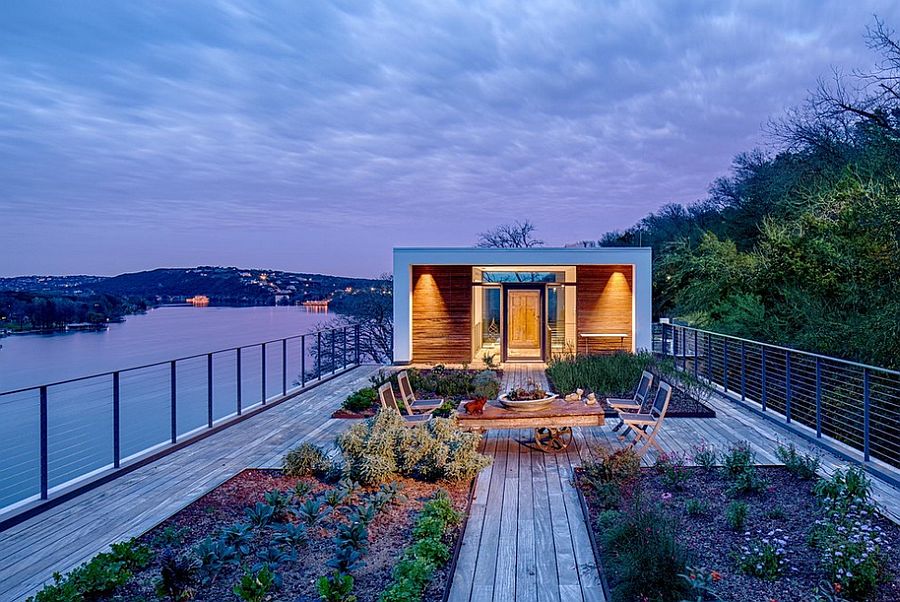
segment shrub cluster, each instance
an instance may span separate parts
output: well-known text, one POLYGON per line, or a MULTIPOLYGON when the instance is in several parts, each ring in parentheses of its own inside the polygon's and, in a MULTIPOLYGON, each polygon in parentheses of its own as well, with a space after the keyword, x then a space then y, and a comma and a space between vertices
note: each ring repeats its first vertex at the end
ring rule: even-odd
POLYGON ((310 443, 303 443, 288 452, 283 459, 283 468, 286 475, 292 477, 323 476, 327 474, 332 467, 331 463, 323 452, 317 445, 310 443))
POLYGON ((393 572, 393 582, 382 594, 380 598, 381 602, 411 602, 422 599, 423 592, 431 580, 436 569, 450 561, 450 549, 443 541, 449 529, 459 523, 461 516, 452 506, 449 495, 442 490, 437 492, 434 498, 425 504, 418 518, 413 531, 413 543, 405 549, 393 572))
POLYGON ((395 479, 399 476, 422 479, 428 481, 457 481, 470 479, 490 463, 490 459, 477 451, 480 436, 460 430, 455 418, 435 418, 424 424, 408 427, 395 409, 383 409, 374 417, 361 424, 354 425, 338 437, 338 444, 342 452, 347 472, 351 478, 365 485, 384 483, 395 479))
POLYGON ((127 583, 135 572, 148 566, 153 556, 152 550, 147 546, 139 545, 133 540, 112 544, 110 552, 97 554, 94 558, 69 572, 65 577, 58 573, 53 574, 54 583, 45 587, 34 596, 29 598, 29 602, 70 602, 76 600, 89 600, 98 598, 111 593, 117 588, 127 583))
POLYGON ((816 454, 805 453, 800 454, 793 443, 789 443, 787 446, 779 444, 776 448, 775 453, 789 471, 797 477, 804 480, 812 480, 817 478, 817 473, 820 463, 820 456, 816 454))
POLYGON ((365 387, 356 391, 347 397, 342 403, 342 407, 346 410, 353 412, 361 412, 370 409, 377 403, 378 399, 377 389, 371 387, 365 387))
POLYGON ((622 498, 622 487, 639 477, 641 460, 631 448, 622 449, 610 454, 603 447, 597 451, 600 456, 598 460, 585 461, 582 466, 584 479, 596 494, 598 503, 605 508, 617 508, 622 498))
POLYGON ((787 563, 786 556, 786 549, 787 541, 784 537, 782 529, 774 529, 766 534, 761 538, 748 541, 739 547, 735 558, 740 571, 746 574, 769 580, 774 580, 784 572, 787 563))

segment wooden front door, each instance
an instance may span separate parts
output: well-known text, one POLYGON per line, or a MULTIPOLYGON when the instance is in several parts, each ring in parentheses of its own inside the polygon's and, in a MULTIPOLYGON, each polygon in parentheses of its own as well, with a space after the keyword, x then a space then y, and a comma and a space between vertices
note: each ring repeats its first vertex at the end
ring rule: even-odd
POLYGON ((541 289, 507 289, 507 296, 506 355, 509 360, 522 359, 542 359, 542 312, 543 297, 541 289))

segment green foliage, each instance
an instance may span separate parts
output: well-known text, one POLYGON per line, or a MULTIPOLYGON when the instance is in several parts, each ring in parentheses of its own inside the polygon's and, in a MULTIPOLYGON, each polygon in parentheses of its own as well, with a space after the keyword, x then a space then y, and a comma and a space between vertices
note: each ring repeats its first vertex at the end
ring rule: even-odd
POLYGON ((458 481, 471 479, 491 461, 477 451, 479 436, 459 429, 455 418, 436 418, 425 424, 408 427, 394 409, 380 410, 377 415, 363 424, 354 425, 338 437, 338 444, 342 452, 350 477, 364 485, 383 483, 394 480, 399 476, 418 478, 428 481, 458 481))
POLYGON ((213 539, 208 536, 195 548, 195 555, 199 562, 198 572, 201 584, 208 585, 214 583, 221 571, 229 566, 237 566, 240 561, 236 548, 227 544, 223 538, 213 539))
POLYGON ((674 490, 681 490, 689 475, 685 467, 685 460, 684 455, 678 452, 662 452, 658 454, 655 464, 655 468, 662 478, 663 482, 667 488, 674 490))
POLYGON ((778 521, 786 519, 786 513, 783 507, 776 505, 766 510, 764 514, 767 519, 778 521))
POLYGON ((307 527, 302 524, 297 524, 287 523, 278 526, 277 530, 273 536, 273 540, 278 543, 284 545, 294 548, 299 548, 305 545, 308 540, 307 527))
POLYGON ((245 602, 264 602, 267 598, 270 592, 275 586, 275 576, 269 566, 265 565, 256 572, 245 570, 241 578, 232 590, 235 595, 245 602))
POLYGON ((703 602, 712 601, 718 599, 714 591, 716 582, 721 579, 721 575, 716 571, 711 571, 701 568, 688 567, 686 573, 679 575, 686 583, 689 588, 688 599, 681 602, 703 602))
POLYGON ((373 407, 378 401, 378 397, 377 390, 372 387, 365 387, 353 393, 346 398, 342 404, 343 409, 353 412, 359 412, 367 410, 373 407))
POLYGON ((194 598, 196 594, 198 563, 194 558, 181 556, 170 550, 166 550, 160 557, 160 577, 156 585, 156 591, 157 595, 173 602, 185 602, 194 598))
POLYGON ((676 539, 677 525, 674 520, 658 509, 645 504, 640 495, 635 495, 625 511, 602 534, 606 549, 610 551, 610 565, 614 575, 612 591, 612 602, 632 602, 643 598, 668 602, 680 601, 688 592, 687 584, 678 576, 685 573, 688 559, 687 552, 676 539))
POLYGON ((697 465, 702 467, 707 470, 710 470, 715 467, 718 460, 718 455, 714 447, 702 441, 699 445, 695 446, 693 453, 693 460, 697 465))
POLYGON ((172 526, 167 526, 154 535, 152 540, 152 544, 157 547, 164 548, 172 547, 180 545, 182 543, 186 530, 184 529, 179 529, 172 526))
POLYGON ((265 492, 264 497, 264 502, 274 509, 272 520, 282 521, 286 516, 286 511, 292 500, 292 493, 280 491, 276 489, 265 492))
POLYGON ((251 526, 243 523, 235 523, 223 529, 221 533, 222 540, 227 545, 233 547, 241 557, 249 553, 253 535, 251 526))
POLYGON ((253 564, 251 570, 257 574, 264 568, 268 568, 272 574, 275 587, 281 587, 282 583, 281 575, 276 572, 282 563, 292 561, 296 559, 296 554, 292 549, 284 550, 276 546, 269 546, 266 548, 258 551, 256 555, 258 561, 253 564))
POLYGON ((488 369, 477 372, 465 369, 449 369, 439 364, 428 370, 408 369, 411 386, 418 396, 443 398, 456 401, 473 398, 477 395, 483 395, 488 398, 496 398, 499 392, 500 380, 496 372, 492 369, 488 369))
POLYGON ((631 448, 620 449, 610 454, 602 448, 597 452, 601 455, 599 460, 589 460, 584 462, 582 468, 585 482, 592 488, 601 507, 608 508, 617 508, 621 498, 621 490, 623 486, 633 481, 639 476, 641 460, 631 448))
POLYGON ((786 563, 786 555, 785 548, 787 541, 780 536, 780 530, 775 529, 769 537, 759 541, 755 540, 742 544, 736 553, 735 558, 738 570, 746 574, 768 580, 775 580, 783 573, 786 563))
POLYGON ((685 512, 690 516, 696 517, 706 514, 708 510, 708 505, 705 501, 694 498, 690 498, 685 503, 685 512))
POLYGON ((266 527, 273 519, 275 512, 275 508, 263 502, 258 502, 253 506, 245 509, 245 514, 250 524, 258 528, 266 527))
POLYGON ((454 415, 458 404, 452 400, 447 399, 437 408, 432 412, 432 416, 435 417, 448 418, 454 415))
POLYGON ((817 454, 799 453, 793 443, 790 443, 786 446, 779 444, 776 449, 776 455, 785 465, 790 472, 802 480, 811 480, 817 478, 817 473, 820 463, 820 456, 817 454))
POLYGON ((827 479, 819 479, 814 488, 815 495, 822 501, 829 501, 835 504, 848 505, 857 501, 868 503, 871 495, 871 481, 867 476, 862 468, 850 467, 845 471, 838 469, 827 479))
POLYGON ((746 523, 746 519, 748 514, 748 506, 746 502, 737 500, 733 500, 726 508, 726 520, 730 528, 735 531, 742 531, 746 523))
POLYGON ((430 582, 437 567, 442 566, 450 560, 450 548, 442 541, 446 532, 461 520, 461 516, 453 507, 448 494, 441 490, 423 506, 413 530, 413 543, 405 549, 392 574, 394 582, 381 594, 380 602, 410 602, 421 601, 423 592, 430 582))
POLYGON ((331 508, 326 503, 324 497, 306 499, 303 503, 291 509, 291 510, 300 521, 308 527, 313 527, 319 525, 331 513, 331 508))
POLYGON ((745 441, 740 441, 731 445, 728 451, 723 457, 726 476, 732 481, 728 492, 733 495, 739 495, 762 492, 766 487, 768 483, 758 475, 755 464, 756 457, 749 442, 745 441))
POLYGON ((652 355, 648 353, 631 354, 626 352, 606 355, 582 355, 553 358, 548 365, 547 374, 555 389, 560 392, 570 392, 580 388, 593 391, 599 395, 616 396, 625 396, 632 392, 642 373, 653 361, 652 355))
POLYGON ((29 602, 80 602, 86 599, 94 599, 108 594, 129 581, 135 572, 148 566, 154 553, 146 546, 139 545, 133 540, 112 544, 110 552, 101 553, 64 576, 58 573, 53 574, 54 583, 45 587, 34 596, 29 598, 29 602))
POLYGON ((323 602, 356 602, 357 598, 352 592, 354 584, 354 578, 350 575, 336 572, 326 576, 320 577, 317 581, 317 590, 323 602))
POLYGON ((292 477, 321 476, 327 473, 331 466, 331 464, 323 451, 317 445, 310 443, 303 443, 288 452, 283 459, 283 467, 286 475, 292 477))

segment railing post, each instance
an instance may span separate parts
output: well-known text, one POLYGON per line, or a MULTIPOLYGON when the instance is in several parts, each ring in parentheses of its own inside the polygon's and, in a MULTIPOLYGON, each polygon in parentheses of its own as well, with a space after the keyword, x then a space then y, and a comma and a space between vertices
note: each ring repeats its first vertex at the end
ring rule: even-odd
POLYGON ((698 375, 699 353, 699 335, 697 330, 694 330, 694 339, 693 362, 693 370, 695 379, 698 375))
POLYGON ((711 334, 706 332, 706 358, 707 378, 708 382, 712 383, 712 358, 711 354, 712 350, 711 343, 711 334))
POLYGON ((48 499, 49 465, 48 436, 48 390, 47 386, 40 386, 40 496, 42 500, 48 499))
POLYGON ((266 343, 262 343, 261 348, 261 396, 262 394, 261 404, 265 405, 267 394, 266 380, 267 348, 266 343))
POLYGON ((667 324, 661 324, 662 328, 662 354, 664 357, 669 354, 667 354, 667 324))
POLYGON ((685 328, 681 328, 681 344, 682 366, 682 370, 685 371, 686 369, 687 356, 686 335, 687 332, 685 328))
POLYGON ((724 339, 723 344, 723 387, 726 394, 728 391, 728 339, 724 339))
POLYGON ((821 361, 819 357, 816 357, 815 371, 816 385, 816 396, 815 400, 816 406, 816 434, 817 438, 821 438, 822 434, 822 425, 821 406, 822 402, 821 381, 821 361))
POLYGON ((346 369, 347 365, 347 327, 345 326, 342 331, 342 358, 343 368, 346 369))
POLYGON ((867 462, 870 460, 870 387, 869 368, 863 368, 863 400, 864 404, 863 411, 863 441, 864 461, 867 462))
POLYGON ((287 339, 282 339, 282 395, 286 397, 287 387, 287 339))
POLYGON ((336 351, 336 332, 335 328, 330 330, 331 348, 331 353, 330 358, 332 369, 332 374, 336 373, 337 367, 335 355, 336 351))
POLYGON ((170 377, 171 393, 170 398, 171 438, 171 443, 176 443, 177 437, 177 395, 176 372, 176 361, 172 361, 170 364, 170 377))
POLYGON ((792 396, 791 377, 791 356, 790 351, 785 351, 785 384, 786 388, 785 399, 786 400, 785 409, 786 422, 791 423, 791 400, 792 396))
POLYGON ((360 328, 359 324, 356 324, 354 330, 355 330, 354 335, 355 343, 354 341, 355 349, 355 364, 358 365, 360 364, 360 328))
POLYGON ((209 353, 207 356, 207 424, 209 428, 212 428, 214 419, 213 404, 213 354, 209 353))
POLYGON ((761 349, 761 408, 764 413, 767 407, 767 386, 766 363, 766 348, 764 345, 761 349))
POLYGON ((743 402, 746 398, 746 346, 744 341, 741 341, 741 363, 740 367, 741 379, 740 385, 741 389, 741 398, 743 402))
POLYGON ((301 388, 305 387, 306 381, 306 345, 305 343, 306 335, 301 335, 301 388))
POLYGON ((321 354, 321 331, 317 331, 317 351, 316 355, 317 371, 317 377, 320 381, 322 377, 321 354))
POLYGON ((113 464, 114 468, 120 468, 120 373, 117 371, 113 373, 113 464))
POLYGON ((241 349, 240 347, 236 349, 236 377, 237 385, 236 408, 237 415, 241 415, 242 411, 242 382, 241 349))

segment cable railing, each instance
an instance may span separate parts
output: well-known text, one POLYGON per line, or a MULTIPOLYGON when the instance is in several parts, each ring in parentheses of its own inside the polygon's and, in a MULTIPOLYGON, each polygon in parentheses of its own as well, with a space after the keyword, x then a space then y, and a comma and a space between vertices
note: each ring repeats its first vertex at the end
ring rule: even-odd
POLYGON ((900 371, 880 367, 674 324, 655 324, 654 329, 654 352, 670 357, 678 367, 715 385, 758 410, 787 424, 798 424, 807 427, 816 439, 827 437, 847 445, 859 452, 864 463, 875 459, 900 469, 900 371))
POLYGON ((348 326, 282 338, 41 385, 0 392, 0 521, 65 493, 100 481, 140 462, 171 451, 291 395, 342 370, 360 364, 360 327, 348 326))

